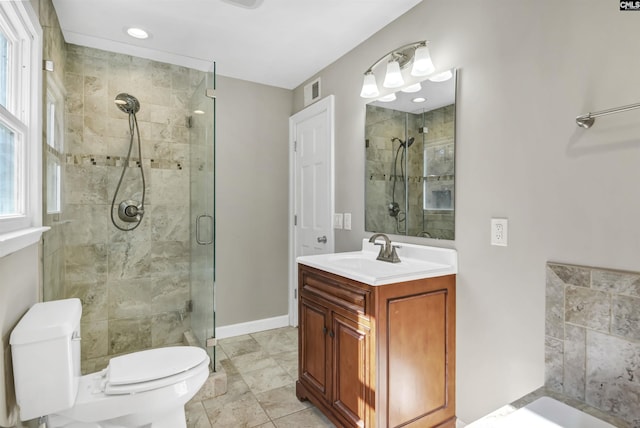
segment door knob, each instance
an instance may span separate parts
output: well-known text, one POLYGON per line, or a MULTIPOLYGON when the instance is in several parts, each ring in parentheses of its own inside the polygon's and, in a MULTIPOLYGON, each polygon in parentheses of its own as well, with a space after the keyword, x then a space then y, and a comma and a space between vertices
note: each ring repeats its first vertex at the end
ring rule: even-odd
POLYGON ((318 243, 327 243, 327 237, 325 236, 321 236, 323 237, 318 237, 317 240, 318 243))

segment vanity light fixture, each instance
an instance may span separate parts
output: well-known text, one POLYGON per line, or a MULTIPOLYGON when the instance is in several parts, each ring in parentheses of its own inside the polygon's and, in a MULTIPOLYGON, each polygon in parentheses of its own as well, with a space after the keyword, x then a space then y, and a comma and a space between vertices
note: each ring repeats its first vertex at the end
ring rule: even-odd
POLYGON ((412 63, 411 76, 418 77, 426 76, 433 73, 435 69, 428 50, 427 41, 418 41, 400 47, 389 52, 376 61, 365 71, 363 84, 361 92, 361 97, 366 98, 376 98, 379 94, 378 88, 373 70, 379 65, 386 61, 387 65, 386 73, 383 82, 383 86, 387 88, 397 88, 404 85, 404 80, 402 74, 402 69, 412 63))
POLYGON ((145 39, 149 38, 149 33, 145 30, 141 28, 135 27, 131 27, 126 29, 126 33, 130 36, 139 39, 145 39))

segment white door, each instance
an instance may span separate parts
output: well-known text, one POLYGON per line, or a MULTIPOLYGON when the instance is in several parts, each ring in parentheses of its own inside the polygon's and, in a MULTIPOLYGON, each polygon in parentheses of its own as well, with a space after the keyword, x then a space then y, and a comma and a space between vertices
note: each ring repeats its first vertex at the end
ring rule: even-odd
POLYGON ((333 117, 334 97, 331 95, 308 107, 290 118, 290 140, 292 151, 290 166, 290 206, 292 214, 291 218, 290 261, 290 282, 289 312, 291 325, 297 325, 297 295, 297 269, 296 256, 331 253, 335 250, 332 222, 334 208, 333 165, 333 117))

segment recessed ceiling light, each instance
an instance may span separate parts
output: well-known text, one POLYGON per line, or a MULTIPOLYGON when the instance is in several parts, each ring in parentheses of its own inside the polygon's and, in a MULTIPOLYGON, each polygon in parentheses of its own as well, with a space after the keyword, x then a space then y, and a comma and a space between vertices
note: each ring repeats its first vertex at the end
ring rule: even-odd
POLYGON ((139 39, 146 39, 149 37, 149 33, 145 30, 141 28, 133 27, 129 27, 126 31, 129 36, 139 39))
POLYGON ((197 109, 199 110, 194 110, 193 112, 194 114, 198 114, 201 115, 206 113, 202 110, 197 109))
POLYGON ((421 103, 426 101, 426 98, 422 97, 417 97, 412 99, 412 102, 417 103, 421 103))

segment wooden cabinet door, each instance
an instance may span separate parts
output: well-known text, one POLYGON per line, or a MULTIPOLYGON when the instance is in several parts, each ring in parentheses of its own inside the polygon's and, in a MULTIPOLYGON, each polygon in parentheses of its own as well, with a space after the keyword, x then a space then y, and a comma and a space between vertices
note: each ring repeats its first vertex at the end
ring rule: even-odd
POLYGON ((455 310, 453 297, 446 288, 440 290, 417 292, 415 294, 392 298, 387 301, 385 321, 388 336, 384 359, 388 368, 386 397, 388 414, 386 423, 387 427, 430 427, 435 426, 455 416, 453 388, 455 363, 453 351, 455 333, 451 325, 455 310))
POLYGON ((369 361, 368 354, 369 328, 344 317, 337 313, 333 313, 331 330, 330 335, 333 339, 332 359, 333 363, 333 390, 332 407, 349 422, 351 426, 363 427, 367 424, 370 399, 369 394, 371 388, 369 374, 369 361))
POLYGON ((307 386, 322 394, 325 398, 330 399, 331 383, 331 360, 329 351, 330 345, 328 334, 329 317, 330 313, 329 309, 316 302, 301 296, 299 320, 300 335, 299 354, 299 372, 300 380, 305 382, 307 386))

